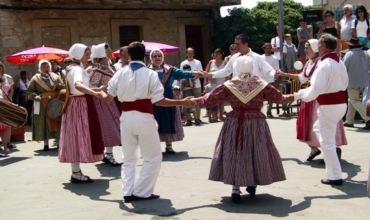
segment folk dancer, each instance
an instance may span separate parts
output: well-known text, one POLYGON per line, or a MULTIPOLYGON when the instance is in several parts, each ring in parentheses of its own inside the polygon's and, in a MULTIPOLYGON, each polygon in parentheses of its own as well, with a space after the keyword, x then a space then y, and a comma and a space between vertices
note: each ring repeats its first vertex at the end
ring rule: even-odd
MULTIPOLYGON (((121 166, 121 163, 116 162, 113 152, 113 147, 121 144, 120 135, 120 130, 119 120, 120 114, 118 109, 115 103, 107 103, 103 100, 96 97, 93 97, 95 105, 98 115, 102 131, 102 135, 105 148, 105 152, 103 162, 112 166, 121 166)), ((112 50, 104 43, 97 45, 93 45, 91 49, 94 66, 91 71, 90 80, 90 88, 100 88, 105 91, 108 86, 108 82, 112 77, 114 75, 114 71, 110 68, 106 52, 106 50, 112 50)))
POLYGON ((188 99, 174 100, 165 98, 163 86, 157 72, 146 68, 144 63, 145 47, 141 42, 134 42, 129 45, 128 49, 131 59, 129 66, 117 72, 108 83, 108 93, 105 97, 106 102, 111 102, 116 95, 121 103, 122 111, 120 121, 123 158, 122 173, 124 202, 130 202, 136 200, 141 200, 156 199, 160 196, 152 194, 160 171, 162 156, 159 136, 155 119, 153 115, 153 104, 157 106, 168 106, 166 107, 181 105, 188 107, 194 106, 194 102, 192 102, 188 99), (143 160, 142 169, 139 178, 135 185, 135 171, 139 157, 138 152, 139 147, 143 160))
POLYGON ((51 71, 51 63, 46 60, 41 60, 39 63, 39 73, 36 74, 31 78, 30 83, 27 89, 28 97, 30 100, 34 100, 34 109, 32 122, 32 140, 37 141, 44 141, 44 146, 43 150, 45 151, 49 150, 49 139, 56 139, 57 144, 59 141, 61 123, 59 120, 53 119, 48 117, 46 112, 50 99, 58 97, 60 90, 65 88, 65 84, 63 82, 61 77, 51 71))
MULTIPOLYGON (((315 134, 313 130, 313 125, 317 119, 317 109, 319 105, 316 100, 308 102, 302 101, 301 103, 297 121, 296 124, 297 139, 302 142, 306 143, 311 149, 310 153, 306 161, 308 162, 313 160, 317 156, 321 154, 321 152, 319 149, 320 143, 315 134)), ((305 51, 306 55, 309 59, 306 63, 302 73, 298 74, 291 74, 282 72, 278 72, 280 76, 291 78, 294 80, 298 80, 302 83, 302 87, 306 88, 310 86, 310 80, 317 66, 319 60, 318 39, 311 39, 306 42, 305 47, 305 51)), ((336 150, 339 160, 341 157, 341 148, 338 146, 347 145, 347 141, 342 120, 339 120, 336 127, 335 140, 338 147, 336 150)))
POLYGON ((80 163, 94 163, 102 160, 103 158, 104 147, 99 120, 97 120, 98 116, 93 98, 93 96, 100 98, 103 95, 100 88, 96 89, 89 88, 89 79, 85 70, 81 63, 86 62, 90 55, 90 50, 86 45, 75 43, 69 50, 69 54, 73 59, 73 64, 68 65, 66 80, 67 80, 70 96, 67 107, 65 109, 62 118, 61 132, 59 146, 59 161, 62 163, 71 163, 72 170, 71 183, 90 183, 94 181, 90 177, 83 174, 80 168, 80 163))
POLYGON ((300 99, 305 102, 309 102, 316 99, 318 103, 317 114, 318 118, 314 124, 313 129, 318 139, 323 152, 327 175, 327 179, 322 179, 320 183, 334 185, 342 185, 343 182, 340 162, 336 152, 337 144, 336 146, 335 136, 338 122, 342 119, 346 111, 346 95, 345 91, 348 86, 348 77, 345 65, 334 52, 337 46, 337 39, 329 34, 325 34, 320 37, 318 44, 319 55, 321 56, 316 68, 312 75, 310 87, 303 89, 292 95, 296 101, 300 99))
POLYGON ((281 159, 272 139, 265 115, 261 111, 265 98, 269 101, 278 103, 289 102, 294 98, 287 99, 274 87, 259 77, 251 74, 253 72, 255 61, 252 56, 242 56, 233 60, 234 78, 218 86, 210 93, 202 97, 192 99, 202 106, 208 107, 213 106, 221 100, 227 99, 230 103, 233 110, 228 113, 222 128, 216 144, 212 161, 209 179, 215 181, 219 181, 232 186, 232 193, 231 198, 233 202, 237 203, 241 201, 240 190, 240 186, 247 186, 247 192, 252 196, 256 195, 256 185, 267 185, 278 181, 282 181, 286 179, 281 159))
MULTIPOLYGON (((158 124, 158 130, 161 142, 165 142, 166 144, 165 152, 168 154, 176 154, 172 147, 172 142, 181 141, 184 137, 184 133, 181 120, 181 111, 178 106, 166 107, 154 105, 154 115, 156 120, 158 124)), ((162 51, 158 49, 153 49, 150 54, 151 64, 149 67, 158 73, 159 78, 164 87, 164 97, 168 98, 173 99, 175 98, 174 93, 172 87, 174 80, 178 80, 192 77, 198 75, 199 71, 185 71, 175 67, 169 65, 164 62, 164 55, 162 51)))

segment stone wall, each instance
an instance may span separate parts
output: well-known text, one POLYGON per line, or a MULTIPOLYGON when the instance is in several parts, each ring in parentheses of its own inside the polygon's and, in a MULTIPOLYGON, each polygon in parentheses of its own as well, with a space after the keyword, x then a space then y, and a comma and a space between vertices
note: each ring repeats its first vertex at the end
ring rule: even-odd
POLYGON ((182 47, 180 53, 173 54, 166 57, 166 62, 175 65, 179 65, 180 61, 185 59, 185 43, 184 28, 186 24, 195 25, 201 25, 203 29, 203 39, 199 39, 203 42, 204 54, 209 54, 211 50, 211 16, 209 11, 194 11, 178 10, 174 11, 166 10, 162 11, 158 10, 127 10, 123 11, 111 10, 78 10, 74 11, 68 10, 0 10, 0 60, 4 62, 8 73, 12 75, 18 75, 20 70, 25 70, 29 73, 34 73, 37 69, 37 65, 16 65, 6 63, 5 58, 7 56, 28 49, 44 45, 68 50, 70 46, 74 43, 80 42, 89 45, 106 42, 111 45, 113 50, 119 49, 119 34, 118 30, 120 25, 135 25, 142 26, 143 30, 142 36, 144 40, 165 43, 182 47))

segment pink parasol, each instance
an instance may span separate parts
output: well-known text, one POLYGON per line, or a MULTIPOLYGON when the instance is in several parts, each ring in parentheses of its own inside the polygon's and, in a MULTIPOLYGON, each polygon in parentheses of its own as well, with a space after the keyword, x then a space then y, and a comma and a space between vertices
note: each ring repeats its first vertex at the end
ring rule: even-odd
POLYGON ((37 48, 31 49, 14 54, 6 57, 7 62, 17 64, 30 64, 34 63, 39 60, 44 59, 48 60, 55 59, 59 61, 59 62, 63 60, 66 57, 68 57, 68 51, 56 48, 54 48, 42 46, 37 48))
MULTIPOLYGON (((178 47, 166 44, 154 42, 148 42, 142 41, 142 42, 145 46, 147 54, 148 53, 149 53, 154 49, 160 49, 164 54, 168 54, 172 53, 177 52, 181 49, 178 47)), ((120 53, 118 49, 117 51, 113 52, 113 56, 118 58, 120 53)))

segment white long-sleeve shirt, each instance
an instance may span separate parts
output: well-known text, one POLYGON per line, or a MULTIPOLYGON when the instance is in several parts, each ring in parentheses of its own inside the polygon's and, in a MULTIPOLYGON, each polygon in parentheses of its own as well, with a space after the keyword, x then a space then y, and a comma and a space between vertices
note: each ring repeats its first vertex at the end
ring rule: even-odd
POLYGON ((134 71, 131 70, 130 65, 125 66, 124 68, 117 72, 115 74, 108 82, 108 93, 112 96, 117 96, 120 102, 132 102, 141 99, 151 99, 152 103, 158 102, 164 98, 164 89, 160 81, 156 72, 147 68, 143 62, 137 61, 132 61, 129 63, 137 63, 145 66, 134 71))
POLYGON ((326 58, 318 63, 316 68, 311 79, 311 86, 305 89, 301 89, 296 93, 294 95, 295 100, 300 99, 305 102, 309 102, 316 99, 319 95, 324 94, 333 93, 346 90, 348 85, 348 75, 344 64, 340 59, 339 63, 334 60, 330 58, 326 58))
MULTIPOLYGON (((254 59, 253 66, 254 64, 252 74, 260 77, 267 82, 274 82, 274 79, 276 71, 265 61, 263 59, 259 54, 255 53, 250 49, 249 48, 249 53, 245 54, 245 56, 250 56, 254 59)), ((242 55, 239 53, 235 53, 231 58, 224 68, 215 72, 211 73, 214 78, 219 78, 226 77, 235 72, 233 65, 234 61, 238 57, 242 55)))

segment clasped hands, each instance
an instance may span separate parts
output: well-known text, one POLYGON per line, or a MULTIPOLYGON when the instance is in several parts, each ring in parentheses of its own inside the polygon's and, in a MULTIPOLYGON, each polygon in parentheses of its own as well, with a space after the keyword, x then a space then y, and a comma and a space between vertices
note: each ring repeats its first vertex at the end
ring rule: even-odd
POLYGON ((183 101, 182 106, 184 106, 186 108, 190 108, 194 107, 197 103, 195 100, 194 96, 189 96, 185 98, 181 101, 183 101))

